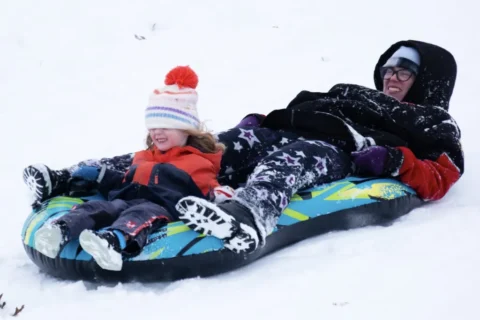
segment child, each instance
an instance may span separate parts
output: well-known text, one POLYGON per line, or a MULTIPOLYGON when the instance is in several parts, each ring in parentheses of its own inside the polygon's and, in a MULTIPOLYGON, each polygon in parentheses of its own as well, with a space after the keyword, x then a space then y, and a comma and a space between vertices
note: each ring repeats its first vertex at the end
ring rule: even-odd
POLYGON ((136 254, 142 249, 150 232, 160 225, 179 218, 174 206, 183 196, 194 195, 205 198, 220 191, 230 197, 231 189, 220 186, 216 179, 219 169, 224 146, 216 142, 212 134, 200 130, 201 126, 196 109, 198 77, 189 66, 175 68, 168 73, 165 80, 165 87, 153 91, 145 115, 146 126, 149 131, 147 138, 147 149, 136 153, 129 171, 123 174, 103 168, 84 166, 72 173, 72 183, 94 183, 102 194, 108 194, 108 201, 90 201, 73 208, 69 213, 39 229, 35 237, 35 246, 38 251, 51 258, 55 258, 68 240, 79 237, 82 248, 91 255, 102 268, 117 271, 122 269, 122 254, 136 254))

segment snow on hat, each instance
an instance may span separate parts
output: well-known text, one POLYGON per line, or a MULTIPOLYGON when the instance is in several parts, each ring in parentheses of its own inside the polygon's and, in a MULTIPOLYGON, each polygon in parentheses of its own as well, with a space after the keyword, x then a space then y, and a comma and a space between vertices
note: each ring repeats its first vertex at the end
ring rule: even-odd
POLYGON ((145 121, 147 129, 163 128, 187 130, 200 128, 200 123, 196 106, 198 98, 196 89, 198 82, 198 78, 195 72, 188 66, 178 66, 170 71, 167 75, 164 82, 166 86, 154 90, 150 96, 148 105, 145 111, 145 121))
POLYGON ((401 46, 386 62, 383 67, 401 67, 409 70, 417 74, 418 74, 419 69, 421 62, 420 54, 416 49, 411 47, 401 46))

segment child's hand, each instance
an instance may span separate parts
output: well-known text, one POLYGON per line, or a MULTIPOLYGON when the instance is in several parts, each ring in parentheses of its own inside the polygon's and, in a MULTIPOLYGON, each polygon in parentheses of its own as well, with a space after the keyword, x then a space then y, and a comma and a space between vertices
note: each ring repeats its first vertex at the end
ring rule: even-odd
POLYGON ((214 196, 214 199, 213 199, 215 203, 221 203, 229 199, 234 195, 235 191, 234 189, 228 186, 219 186, 213 189, 214 196))
POLYGON ((103 177, 104 169, 103 167, 99 168, 100 167, 87 166, 83 166, 74 171, 71 175, 72 180, 77 179, 95 182, 100 182, 103 177))
POLYGON ((88 166, 83 166, 74 171, 71 175, 71 177, 69 180, 69 192, 70 196, 76 196, 95 193, 98 186, 102 180, 105 174, 106 168, 105 166, 100 167, 88 166))

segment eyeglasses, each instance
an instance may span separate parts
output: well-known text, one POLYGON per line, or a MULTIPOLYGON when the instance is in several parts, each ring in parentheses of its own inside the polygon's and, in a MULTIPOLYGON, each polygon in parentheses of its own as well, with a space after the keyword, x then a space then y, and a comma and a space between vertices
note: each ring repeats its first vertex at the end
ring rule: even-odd
POLYGON ((385 80, 388 80, 394 76, 395 74, 398 80, 403 82, 409 80, 414 74, 413 72, 407 69, 400 69, 395 71, 392 67, 383 67, 380 69, 380 73, 381 77, 385 80))

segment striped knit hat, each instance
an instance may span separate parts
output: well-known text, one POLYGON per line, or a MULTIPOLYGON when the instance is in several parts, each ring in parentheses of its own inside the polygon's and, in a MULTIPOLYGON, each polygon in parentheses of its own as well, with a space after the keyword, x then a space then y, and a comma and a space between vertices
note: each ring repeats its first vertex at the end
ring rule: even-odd
POLYGON ((147 129, 163 128, 187 130, 188 129, 200 129, 200 123, 196 106, 198 98, 197 93, 195 89, 198 83, 198 78, 195 72, 188 66, 178 66, 170 71, 166 76, 165 81, 165 85, 163 88, 155 89, 150 96, 148 105, 145 112, 145 120, 147 129))

